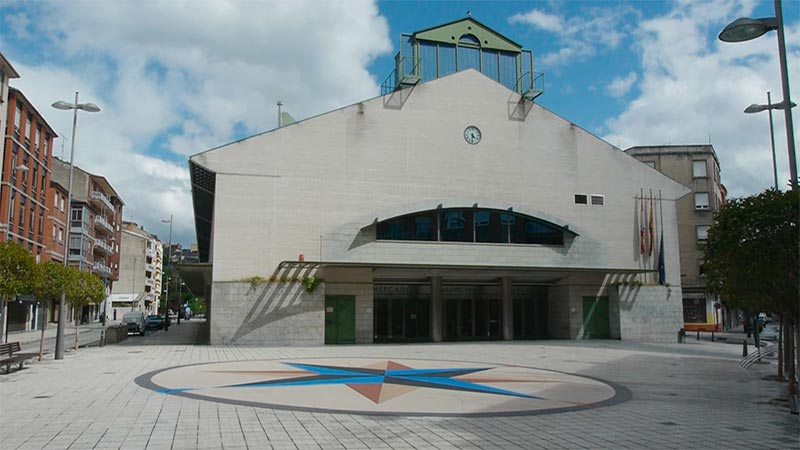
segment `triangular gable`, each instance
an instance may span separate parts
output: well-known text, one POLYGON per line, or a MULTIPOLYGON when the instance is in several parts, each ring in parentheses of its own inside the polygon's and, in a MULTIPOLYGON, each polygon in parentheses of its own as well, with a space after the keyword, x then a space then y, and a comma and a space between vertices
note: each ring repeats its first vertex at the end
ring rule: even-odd
POLYGON ((473 35, 479 39, 483 49, 493 49, 518 53, 523 49, 520 45, 498 33, 474 19, 470 18, 462 19, 446 24, 415 32, 413 35, 415 39, 439 42, 444 43, 456 44, 462 35, 469 34, 473 35))

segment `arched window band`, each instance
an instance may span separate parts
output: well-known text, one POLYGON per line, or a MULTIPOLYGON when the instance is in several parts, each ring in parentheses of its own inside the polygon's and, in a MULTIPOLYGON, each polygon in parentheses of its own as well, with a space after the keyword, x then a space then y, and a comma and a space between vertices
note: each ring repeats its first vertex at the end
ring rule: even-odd
POLYGON ((562 227, 547 221, 512 211, 472 207, 473 208, 442 208, 409 214, 377 222, 376 236, 378 240, 393 240, 494 243, 552 245, 564 246, 565 234, 577 235, 566 227, 562 227))

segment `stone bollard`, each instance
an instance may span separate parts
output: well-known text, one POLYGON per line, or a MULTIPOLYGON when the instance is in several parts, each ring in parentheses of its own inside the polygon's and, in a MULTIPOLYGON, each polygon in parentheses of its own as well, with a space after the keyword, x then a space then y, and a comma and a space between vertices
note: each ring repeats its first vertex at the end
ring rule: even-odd
POLYGON ((103 347, 105 345, 106 335, 106 330, 101 330, 99 347, 103 347))
POLYGON ((748 356, 747 343, 746 339, 743 339, 742 343, 743 345, 742 353, 742 357, 744 357, 748 356))

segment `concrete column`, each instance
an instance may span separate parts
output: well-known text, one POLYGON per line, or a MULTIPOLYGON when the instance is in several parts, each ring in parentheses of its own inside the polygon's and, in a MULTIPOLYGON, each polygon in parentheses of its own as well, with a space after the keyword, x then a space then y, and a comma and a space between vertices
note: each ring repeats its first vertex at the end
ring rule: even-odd
POLYGON ((440 276, 431 277, 431 307, 430 309, 431 337, 434 342, 441 342, 443 339, 442 324, 443 326, 442 301, 442 280, 440 276))
POLYGON ((513 326, 513 306, 512 283, 510 277, 501 277, 502 295, 502 304, 501 308, 502 314, 502 335, 504 340, 513 340, 514 333, 513 326))

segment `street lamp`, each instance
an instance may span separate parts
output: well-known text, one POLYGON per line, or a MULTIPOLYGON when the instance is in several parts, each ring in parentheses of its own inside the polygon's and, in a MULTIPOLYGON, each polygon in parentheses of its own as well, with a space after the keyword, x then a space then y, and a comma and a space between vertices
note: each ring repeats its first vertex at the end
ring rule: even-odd
MULTIPOLYGON (((774 180, 774 187, 777 192, 779 189, 775 149, 774 132, 773 123, 772 110, 777 109, 786 109, 786 101, 775 104, 771 103, 771 93, 767 90, 767 96, 768 102, 766 105, 752 104, 743 111, 748 114, 758 113, 765 111, 769 111, 769 117, 770 133, 774 180)), ((791 104, 792 109, 797 105, 793 102, 791 104)))
MULTIPOLYGON (((73 176, 75 143, 75 139, 77 123, 77 114, 78 110, 90 112, 99 112, 100 108, 95 103, 78 103, 79 94, 76 90, 74 103, 70 103, 63 101, 56 101, 51 106, 57 109, 64 110, 73 110, 73 121, 71 147, 69 169, 69 178, 67 190, 66 212, 67 216, 67 237, 64 248, 64 254, 63 263, 66 268, 68 265, 69 245, 70 237, 69 229, 71 228, 71 196, 73 176)), ((64 358, 64 323, 66 319, 65 304, 65 293, 61 292, 59 307, 59 320, 57 326, 55 359, 59 360, 64 358)))
MULTIPOLYGON (((789 83, 783 20, 782 13, 782 5, 780 0, 774 0, 775 17, 755 19, 749 18, 740 18, 726 26, 719 34, 719 40, 726 42, 742 42, 757 38, 772 30, 777 31, 781 81, 782 87, 785 122, 792 191, 797 192, 798 188, 797 170, 792 113, 789 83)), ((799 408, 797 393, 795 386, 796 370, 795 357, 787 358, 792 364, 789 368, 789 393, 791 397, 791 411, 796 414, 799 408)), ((800 308, 800 296, 798 296, 798 305, 800 308)), ((797 319, 800 320, 800 312, 797 319)), ((789 339, 786 344, 790 344, 789 339)), ((790 354, 792 349, 788 349, 790 354)))
POLYGON ((724 42, 743 42, 757 38, 772 30, 777 32, 782 89, 784 100, 777 105, 783 105, 783 108, 774 108, 784 110, 792 190, 797 190, 797 171, 792 114, 791 109, 785 106, 791 104, 784 31, 781 0, 774 0, 775 17, 755 19, 749 18, 740 18, 726 26, 719 34, 719 39, 724 42))

